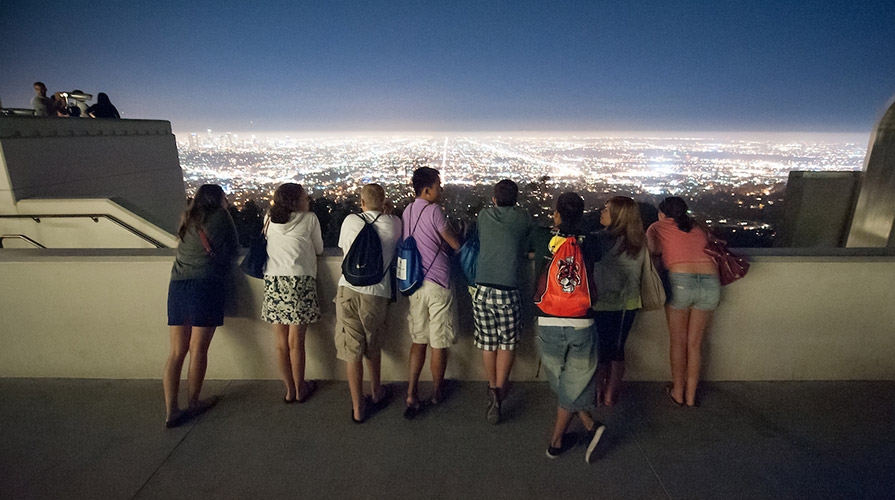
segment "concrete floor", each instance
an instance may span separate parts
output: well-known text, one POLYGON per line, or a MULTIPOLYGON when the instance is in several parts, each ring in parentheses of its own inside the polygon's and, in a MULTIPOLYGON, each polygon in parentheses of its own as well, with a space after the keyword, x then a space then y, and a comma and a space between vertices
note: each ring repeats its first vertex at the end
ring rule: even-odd
MULTIPOLYGON (((582 445, 551 461, 544 454, 554 412, 554 399, 546 383, 519 383, 505 406, 505 421, 496 427, 484 420, 485 393, 483 383, 451 383, 448 401, 410 421, 403 420, 401 397, 362 425, 352 424, 346 383, 326 382, 306 405, 281 405, 281 383, 274 381, 208 381, 205 394, 221 394, 221 403, 206 414, 177 429, 164 430, 161 382, 153 380, 0 379, 0 498, 559 498, 883 498, 895 495, 895 382, 730 382, 705 384, 700 409, 676 408, 667 400, 660 383, 628 383, 620 405, 596 411, 608 426, 591 465, 585 464, 582 445)), ((405 388, 393 383, 393 393, 405 388)))

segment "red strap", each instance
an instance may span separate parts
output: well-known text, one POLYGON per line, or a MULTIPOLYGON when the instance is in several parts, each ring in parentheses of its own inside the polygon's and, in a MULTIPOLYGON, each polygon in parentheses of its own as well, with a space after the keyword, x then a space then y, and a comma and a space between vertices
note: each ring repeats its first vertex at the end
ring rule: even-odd
POLYGON ((206 234, 200 226, 197 230, 201 241, 205 249, 207 254, 213 258, 215 255, 212 249, 206 234))

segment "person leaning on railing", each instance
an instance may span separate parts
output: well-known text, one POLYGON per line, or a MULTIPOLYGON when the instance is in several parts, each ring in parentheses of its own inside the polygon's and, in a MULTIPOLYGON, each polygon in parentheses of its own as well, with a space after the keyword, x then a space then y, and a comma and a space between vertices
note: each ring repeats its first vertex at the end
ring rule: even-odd
POLYGON ((237 234, 234 223, 227 209, 227 200, 221 186, 206 184, 199 188, 183 215, 178 232, 178 244, 168 292, 168 319, 170 343, 170 352, 165 366, 163 380, 166 404, 166 427, 174 427, 210 408, 216 401, 216 397, 204 401, 199 398, 207 367, 207 352, 217 326, 223 325, 224 311, 231 268, 238 246, 237 234), (188 409, 181 412, 178 401, 179 387, 183 363, 188 352, 190 356, 188 372, 188 409))
POLYGON ((630 197, 617 196, 609 199, 600 212, 600 222, 606 229, 596 234, 599 244, 600 256, 594 267, 594 279, 597 291, 597 299, 592 308, 596 311, 594 318, 598 342, 598 365, 596 375, 596 405, 613 406, 617 401, 625 369, 625 344, 637 313, 641 308, 641 276, 644 260, 649 258, 646 246, 646 239, 638 203, 630 197))
POLYGON ((286 183, 276 188, 266 231, 268 259, 264 271, 264 299, 262 305, 261 319, 271 324, 275 337, 278 367, 285 387, 284 403, 305 402, 317 388, 316 382, 305 380, 305 337, 308 326, 320 320, 321 316, 317 292, 317 256, 323 253, 323 243, 319 221, 314 212, 310 211, 308 194, 300 184, 286 183))
POLYGON ((666 304, 666 316, 670 334, 670 353, 672 382, 665 391, 677 406, 698 407, 697 388, 701 371, 701 348, 704 334, 720 300, 720 285, 717 266, 704 251, 708 240, 704 229, 698 226, 688 214, 688 207, 681 197, 668 197, 659 204, 659 219, 647 229, 647 240, 650 251, 653 255, 660 255, 663 265, 668 272, 668 280, 670 287, 666 304))

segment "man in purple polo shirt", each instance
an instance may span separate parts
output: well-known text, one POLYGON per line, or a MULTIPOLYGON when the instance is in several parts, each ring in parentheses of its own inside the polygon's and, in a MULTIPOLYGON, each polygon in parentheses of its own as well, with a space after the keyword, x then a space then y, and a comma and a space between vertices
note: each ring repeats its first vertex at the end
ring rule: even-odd
POLYGON ((414 236, 421 257, 425 278, 422 286, 409 297, 409 327, 412 343, 409 356, 409 382, 404 416, 408 419, 414 419, 420 408, 418 383, 429 345, 432 349, 430 364, 433 380, 432 404, 439 404, 443 398, 442 388, 447 362, 447 348, 454 342, 455 336, 453 326, 453 296, 449 288, 450 280, 449 252, 460 248, 459 241, 447 222, 439 202, 442 191, 439 171, 428 167, 421 167, 414 171, 412 183, 417 198, 403 212, 403 237, 414 236))

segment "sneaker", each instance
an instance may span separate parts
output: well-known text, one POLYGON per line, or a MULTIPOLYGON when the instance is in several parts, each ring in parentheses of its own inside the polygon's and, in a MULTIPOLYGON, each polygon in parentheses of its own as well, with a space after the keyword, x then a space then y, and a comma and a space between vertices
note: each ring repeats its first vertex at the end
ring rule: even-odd
POLYGON ((486 413, 486 418, 489 423, 496 426, 500 420, 500 402, 497 393, 497 389, 493 388, 488 388, 488 403, 486 413))
POLYGON ((548 446, 546 453, 547 457, 553 459, 557 458, 561 454, 567 451, 575 446, 576 442, 573 435, 565 434, 562 440, 562 444, 558 447, 548 446))
POLYGON ((585 457, 586 463, 590 463, 591 456, 605 429, 605 425, 598 421, 595 421, 595 425, 591 430, 587 432, 588 444, 585 457))

